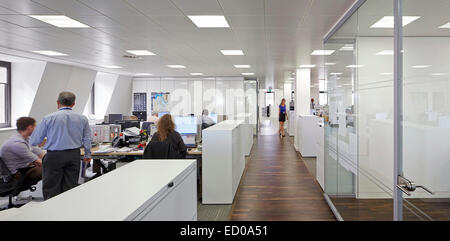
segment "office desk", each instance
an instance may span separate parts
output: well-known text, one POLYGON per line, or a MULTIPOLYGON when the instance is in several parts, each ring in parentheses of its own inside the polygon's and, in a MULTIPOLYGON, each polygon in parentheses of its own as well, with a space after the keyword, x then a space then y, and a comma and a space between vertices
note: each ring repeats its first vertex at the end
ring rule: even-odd
MULTIPOLYGON (((138 151, 122 152, 94 153, 101 147, 97 146, 91 149, 91 156, 93 160, 93 172, 99 173, 96 177, 100 175, 108 172, 115 169, 115 163, 110 166, 105 166, 101 161, 101 159, 117 159, 129 158, 142 159, 143 155, 143 150, 138 151)), ((201 162, 201 158, 202 152, 195 148, 191 148, 193 149, 188 149, 187 158, 192 157, 192 159, 196 159, 201 162), (200 158, 197 157, 200 156, 200 158)), ((84 149, 81 149, 81 160, 84 156, 84 149)), ((201 167, 201 163, 197 164, 201 167)))
POLYGON ((100 177, 83 184, 43 202, 31 206, 26 205, 18 209, 17 213, 8 215, 7 220, 90 220, 94 221, 99 220, 112 221, 129 220, 189 221, 197 220, 196 179, 196 164, 194 160, 138 160, 100 177))

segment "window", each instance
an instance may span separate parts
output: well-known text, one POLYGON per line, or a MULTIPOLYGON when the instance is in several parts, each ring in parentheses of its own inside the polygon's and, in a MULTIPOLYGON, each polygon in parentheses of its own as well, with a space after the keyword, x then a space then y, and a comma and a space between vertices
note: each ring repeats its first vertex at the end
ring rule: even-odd
POLYGON ((11 63, 7 62, 0 61, 0 128, 9 127, 11 126, 11 87, 10 89, 11 83, 11 63))

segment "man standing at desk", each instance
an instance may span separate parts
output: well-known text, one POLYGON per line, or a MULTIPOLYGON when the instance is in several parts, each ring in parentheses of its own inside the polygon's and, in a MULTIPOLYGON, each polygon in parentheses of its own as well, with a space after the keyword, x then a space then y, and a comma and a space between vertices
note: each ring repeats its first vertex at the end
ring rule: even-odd
POLYGON ((91 159, 91 132, 87 118, 80 114, 73 112, 72 109, 75 104, 75 95, 70 92, 60 92, 57 102, 58 111, 47 115, 36 128, 31 137, 31 144, 36 145, 42 142, 45 137, 48 137, 44 149, 48 150, 43 162, 43 195, 46 200, 70 189, 78 185, 78 179, 80 171, 80 147, 83 146, 85 151, 84 162, 88 163, 91 159))

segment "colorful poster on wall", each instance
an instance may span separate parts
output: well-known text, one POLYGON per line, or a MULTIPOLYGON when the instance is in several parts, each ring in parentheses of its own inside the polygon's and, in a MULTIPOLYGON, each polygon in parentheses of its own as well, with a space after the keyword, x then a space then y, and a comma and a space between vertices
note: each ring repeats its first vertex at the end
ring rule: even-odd
POLYGON ((170 93, 168 92, 152 92, 151 95, 151 103, 152 111, 161 112, 169 112, 169 97, 170 93))

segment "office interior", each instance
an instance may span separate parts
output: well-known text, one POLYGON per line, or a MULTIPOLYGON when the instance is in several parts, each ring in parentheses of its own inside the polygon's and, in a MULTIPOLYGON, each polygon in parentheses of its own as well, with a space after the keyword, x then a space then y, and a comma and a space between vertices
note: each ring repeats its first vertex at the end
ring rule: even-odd
POLYGON ((15 195, 6 192, 0 196, 0 220, 71 220, 270 221, 299 220, 374 221, 450 221, 450 200, 447 174, 450 170, 446 137, 450 126, 450 105, 448 93, 449 69, 450 3, 445 0, 282 0, 26 0, 0 1, 0 145, 16 132, 15 121, 22 116, 30 116, 39 121, 56 110, 56 99, 61 91, 71 91, 77 96, 73 111, 88 117, 92 135, 92 160, 77 187, 48 200, 43 200, 41 181, 15 195), (185 160, 145 160, 143 152, 157 130, 156 118, 171 114, 188 152, 185 160), (288 118, 284 125, 286 136, 279 135, 279 107, 281 99, 285 99, 288 118), (64 27, 47 21, 56 16, 77 20, 64 27), (92 205, 81 201, 87 197, 90 203, 100 203, 105 195, 115 200, 109 205, 92 205), (194 17, 217 16, 202 26, 194 17), (10 202, 25 204, 8 208, 10 202), (71 211, 64 207, 76 203, 71 211), (120 204, 130 208, 113 208, 120 204), (148 188, 141 183, 152 183, 148 188), (213 122, 206 125, 205 118, 213 122))

